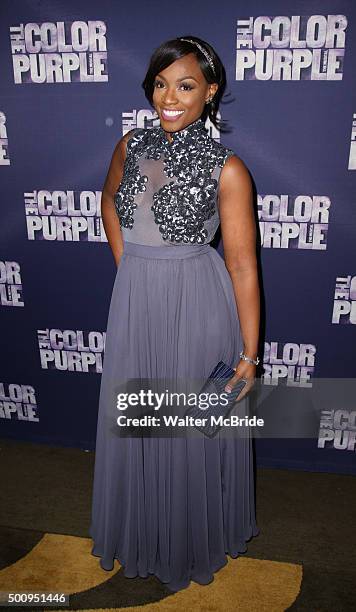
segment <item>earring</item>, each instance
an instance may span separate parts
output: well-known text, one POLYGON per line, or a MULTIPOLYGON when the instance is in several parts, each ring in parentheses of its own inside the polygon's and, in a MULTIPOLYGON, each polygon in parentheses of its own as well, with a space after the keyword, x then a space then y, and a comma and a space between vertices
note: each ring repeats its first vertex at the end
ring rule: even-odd
POLYGON ((205 103, 205 104, 209 104, 212 100, 212 98, 208 98, 205 103))

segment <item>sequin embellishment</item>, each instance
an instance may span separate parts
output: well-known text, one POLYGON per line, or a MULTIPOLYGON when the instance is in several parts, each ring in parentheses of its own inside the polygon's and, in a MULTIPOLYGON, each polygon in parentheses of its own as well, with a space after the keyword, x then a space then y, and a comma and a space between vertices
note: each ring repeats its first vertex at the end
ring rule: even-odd
POLYGON ((136 194, 146 190, 146 183, 149 178, 145 175, 141 175, 136 160, 134 153, 134 149, 137 141, 135 140, 136 133, 128 140, 126 150, 126 156, 123 173, 122 180, 118 189, 114 197, 114 201, 117 213, 120 221, 120 225, 132 229, 134 221, 133 214, 137 205, 134 200, 136 194))
POLYGON ((203 122, 199 119, 180 132, 173 134, 173 141, 169 143, 162 128, 158 128, 158 141, 164 148, 165 153, 164 170, 168 177, 176 177, 175 181, 163 186, 153 197, 154 202, 151 208, 154 213, 155 219, 164 240, 180 243, 204 243, 208 233, 203 224, 216 213, 216 193, 218 181, 212 178, 211 174, 216 165, 223 166, 227 156, 226 149, 210 137, 205 129, 203 122))
POLYGON ((128 143, 128 160, 123 179, 123 186, 115 196, 121 224, 131 229, 133 225, 134 194, 145 189, 146 175, 140 175, 136 159, 142 155, 147 159, 159 160, 163 156, 163 169, 166 176, 174 179, 154 193, 151 209, 163 240, 176 243, 205 243, 208 233, 203 224, 216 213, 216 196, 218 181, 210 176, 217 165, 222 168, 229 156, 235 152, 212 139, 200 118, 182 130, 173 133, 173 141, 169 142, 162 127, 146 129, 137 129, 128 143))

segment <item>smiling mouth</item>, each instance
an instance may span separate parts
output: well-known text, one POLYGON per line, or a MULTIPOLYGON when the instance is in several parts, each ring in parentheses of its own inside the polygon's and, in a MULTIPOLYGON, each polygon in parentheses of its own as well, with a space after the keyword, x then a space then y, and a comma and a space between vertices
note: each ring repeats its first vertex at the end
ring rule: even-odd
POLYGON ((173 120, 174 120, 181 116, 185 111, 170 110, 166 109, 162 109, 161 113, 164 119, 173 120))

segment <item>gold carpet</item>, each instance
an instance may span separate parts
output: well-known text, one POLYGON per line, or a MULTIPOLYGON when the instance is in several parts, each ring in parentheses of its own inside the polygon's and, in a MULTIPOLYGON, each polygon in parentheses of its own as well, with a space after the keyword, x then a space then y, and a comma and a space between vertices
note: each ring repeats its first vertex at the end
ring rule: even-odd
MULTIPOLYGON (((191 610, 209 612, 284 612, 294 602, 300 591, 303 571, 301 565, 270 560, 261 560, 243 556, 236 559, 228 558, 227 565, 214 574, 214 581, 205 587, 193 582, 188 588, 176 593, 171 592, 156 602, 132 607, 104 608, 86 608, 98 612, 117 612, 122 609, 128 612, 154 612, 191 610)), ((101 569, 98 558, 91 555, 92 539, 73 536, 46 533, 40 541, 29 552, 16 562, 0 570, 0 591, 62 592, 68 595, 82 593, 104 584, 119 572, 121 567, 116 559, 113 571, 109 572, 101 569)), ((51 606, 52 612, 63 612, 64 608, 56 610, 51 606)), ((131 587, 133 579, 127 579, 121 585, 127 580, 131 587)), ((86 611, 81 607, 80 612, 86 611)))

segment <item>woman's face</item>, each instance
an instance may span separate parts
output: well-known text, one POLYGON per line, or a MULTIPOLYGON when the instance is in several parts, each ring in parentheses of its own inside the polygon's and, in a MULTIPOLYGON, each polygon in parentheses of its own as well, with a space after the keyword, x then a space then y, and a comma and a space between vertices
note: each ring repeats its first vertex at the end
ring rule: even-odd
POLYGON ((214 95, 218 88, 217 84, 209 84, 206 80, 204 76, 194 53, 191 53, 175 61, 169 66, 158 74, 154 81, 153 104, 159 117, 162 128, 167 132, 174 132, 182 129, 190 124, 201 116, 205 105, 206 100, 214 95), (164 111, 168 111, 167 115, 164 111))

